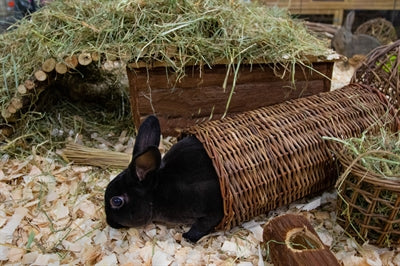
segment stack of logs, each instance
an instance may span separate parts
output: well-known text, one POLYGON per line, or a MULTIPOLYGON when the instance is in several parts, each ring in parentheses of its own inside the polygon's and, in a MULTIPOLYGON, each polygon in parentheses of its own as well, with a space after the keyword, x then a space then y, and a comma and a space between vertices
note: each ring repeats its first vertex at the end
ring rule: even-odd
MULTIPOLYGON (((6 107, 1 110, 2 117, 8 122, 12 122, 16 120, 18 111, 29 104, 30 100, 29 96, 36 94, 41 90, 45 89, 58 74, 64 75, 69 72, 70 69, 76 69, 79 65, 83 66, 87 66, 93 62, 96 62, 100 60, 100 54, 96 52, 92 53, 81 53, 78 55, 74 55, 66 57, 60 62, 53 58, 49 58, 42 63, 41 69, 37 70, 32 77, 26 80, 18 86, 15 95, 11 98, 6 107)), ((107 63, 103 66, 107 69, 107 63)))

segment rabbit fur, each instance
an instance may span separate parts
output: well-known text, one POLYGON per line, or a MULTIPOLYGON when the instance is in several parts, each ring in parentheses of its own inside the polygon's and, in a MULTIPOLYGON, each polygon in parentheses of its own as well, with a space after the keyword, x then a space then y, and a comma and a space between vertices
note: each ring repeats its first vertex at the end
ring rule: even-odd
POLYGON ((380 42, 375 38, 369 35, 361 34, 353 35, 351 31, 355 16, 355 12, 351 10, 346 17, 344 25, 335 33, 332 39, 331 45, 334 50, 338 53, 344 55, 349 58, 356 54, 361 54, 365 55, 375 48, 380 46, 380 42))
POLYGON ((106 221, 112 228, 123 228, 143 226, 152 222, 191 224, 191 229, 182 236, 193 243, 212 231, 222 219, 224 214, 220 186, 217 174, 209 157, 200 141, 193 136, 187 136, 171 147, 162 159, 158 148, 161 134, 159 120, 154 116, 148 116, 140 126, 134 148, 132 160, 128 167, 111 181, 108 185, 105 192, 105 203, 106 221))

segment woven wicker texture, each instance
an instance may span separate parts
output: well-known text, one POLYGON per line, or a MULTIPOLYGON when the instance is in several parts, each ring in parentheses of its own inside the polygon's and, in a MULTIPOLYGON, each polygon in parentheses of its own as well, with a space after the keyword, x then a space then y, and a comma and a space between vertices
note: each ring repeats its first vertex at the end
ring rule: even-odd
POLYGON ((368 240, 369 243, 384 247, 398 246, 400 243, 400 179, 394 180, 386 179, 362 166, 358 161, 351 157, 342 155, 339 159, 344 168, 349 170, 349 174, 341 181, 338 189, 337 214, 338 223, 349 233, 358 240, 361 244, 368 240))
POLYGON ((370 35, 374 37, 379 40, 382 45, 388 44, 397 40, 397 35, 396 30, 392 23, 389 21, 383 18, 376 18, 367 21, 356 28, 355 34, 365 34, 370 35))
POLYGON ((391 44, 379 47, 375 49, 368 55, 367 59, 356 71, 352 79, 353 82, 365 84, 378 89, 388 98, 389 102, 398 110, 400 106, 400 39, 391 44))
POLYGON ((338 90, 295 100, 247 112, 220 120, 212 121, 194 126, 184 131, 183 135, 193 134, 202 142, 213 163, 219 177, 224 204, 224 218, 216 229, 229 229, 256 216, 278 207, 292 202, 305 196, 333 186, 338 176, 334 157, 329 143, 323 140, 322 136, 347 138, 361 134, 366 128, 371 127, 377 129, 381 126, 381 119, 388 117, 385 106, 376 94, 371 91, 367 85, 352 84, 338 90))

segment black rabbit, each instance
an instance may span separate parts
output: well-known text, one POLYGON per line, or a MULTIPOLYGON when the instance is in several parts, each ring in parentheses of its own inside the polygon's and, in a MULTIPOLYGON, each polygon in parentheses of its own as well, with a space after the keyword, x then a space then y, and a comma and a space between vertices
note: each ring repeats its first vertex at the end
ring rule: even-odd
POLYGON ((162 159, 158 148, 161 134, 159 120, 154 116, 150 116, 141 124, 135 143, 132 160, 129 166, 109 183, 105 192, 105 208, 107 223, 114 228, 135 227, 145 225, 152 222, 181 223, 192 224, 190 230, 182 235, 188 240, 195 242, 205 235, 211 232, 223 217, 223 206, 218 177, 212 163, 200 141, 193 136, 185 137, 173 146, 162 159))

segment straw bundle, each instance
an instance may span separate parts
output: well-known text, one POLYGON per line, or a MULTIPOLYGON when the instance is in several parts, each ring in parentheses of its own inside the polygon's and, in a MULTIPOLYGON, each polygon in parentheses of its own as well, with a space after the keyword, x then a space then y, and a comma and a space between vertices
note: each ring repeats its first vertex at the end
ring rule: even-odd
POLYGON ((88 147, 81 145, 71 143, 66 145, 65 149, 63 151, 63 155, 67 160, 72 161, 77 164, 89 165, 101 167, 106 167, 125 168, 128 166, 131 159, 131 155, 126 153, 119 152, 109 151, 93 148, 88 147))

